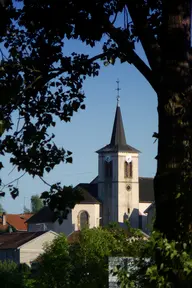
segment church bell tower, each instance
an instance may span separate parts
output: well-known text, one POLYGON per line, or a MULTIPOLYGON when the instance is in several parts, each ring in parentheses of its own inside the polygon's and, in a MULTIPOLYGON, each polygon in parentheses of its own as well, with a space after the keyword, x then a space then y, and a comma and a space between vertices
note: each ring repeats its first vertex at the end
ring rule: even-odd
POLYGON ((123 124, 119 100, 119 81, 117 81, 118 87, 117 105, 110 144, 107 145, 97 151, 98 155, 98 196, 102 203, 101 211, 102 225, 106 225, 113 222, 117 222, 123 224, 126 219, 129 219, 132 227, 138 228, 139 224, 139 184, 138 165, 139 151, 127 144, 123 124))

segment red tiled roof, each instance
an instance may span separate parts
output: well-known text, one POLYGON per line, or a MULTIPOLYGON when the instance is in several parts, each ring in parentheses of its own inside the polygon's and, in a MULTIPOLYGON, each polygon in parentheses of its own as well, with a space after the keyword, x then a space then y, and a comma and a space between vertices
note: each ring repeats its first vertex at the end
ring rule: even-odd
POLYGON ((33 214, 7 214, 5 215, 6 219, 6 225, 3 225, 3 222, 2 215, 0 215, 0 230, 5 230, 10 226, 14 227, 17 231, 27 231, 27 223, 24 222, 29 219, 29 218, 33 216, 33 214))
POLYGON ((18 232, 6 233, 0 234, 0 250, 7 249, 15 249, 28 242, 37 237, 42 235, 43 234, 48 232, 46 231, 39 231, 37 232, 18 232))
POLYGON ((67 240, 69 244, 71 244, 76 243, 80 241, 80 235, 81 231, 79 230, 75 231, 72 232, 72 233, 68 235, 67 240))

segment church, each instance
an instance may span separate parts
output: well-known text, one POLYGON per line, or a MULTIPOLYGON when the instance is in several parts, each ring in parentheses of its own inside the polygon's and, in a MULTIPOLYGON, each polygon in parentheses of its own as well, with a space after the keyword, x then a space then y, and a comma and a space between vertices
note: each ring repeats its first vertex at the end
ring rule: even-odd
POLYGON ((110 143, 96 151, 98 155, 98 175, 89 183, 79 183, 74 189, 78 188, 81 192, 84 199, 80 203, 75 205, 68 217, 60 226, 58 221, 52 222, 53 214, 47 206, 43 208, 29 219, 27 221, 28 227, 28 231, 47 230, 51 230, 58 233, 62 232, 68 235, 74 231, 82 229, 85 225, 90 228, 107 225, 115 222, 123 225, 125 220, 129 220, 132 227, 136 228, 140 228, 143 232, 147 233, 149 229, 147 222, 147 216, 145 213, 154 201, 153 178, 139 177, 139 157, 140 151, 126 143, 125 132, 119 102, 119 97, 117 97, 117 104, 110 143))

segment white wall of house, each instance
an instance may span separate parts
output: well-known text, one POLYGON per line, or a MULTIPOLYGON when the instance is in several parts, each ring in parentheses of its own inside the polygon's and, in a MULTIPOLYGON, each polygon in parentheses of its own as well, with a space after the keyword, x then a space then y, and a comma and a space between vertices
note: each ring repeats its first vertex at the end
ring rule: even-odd
POLYGON ((148 233, 150 234, 153 228, 153 224, 155 217, 156 212, 155 205, 152 205, 148 211, 147 217, 147 221, 148 233))
POLYGON ((33 262, 38 256, 44 252, 44 249, 46 244, 50 244, 58 235, 52 231, 48 231, 48 232, 24 244, 20 247, 18 249, 20 253, 20 263, 25 263, 29 265, 30 265, 32 260, 33 262))
POLYGON ((144 211, 150 206, 152 202, 140 202, 139 205, 139 210, 141 214, 144 214, 144 211))
POLYGON ((142 230, 146 233, 148 232, 149 226, 148 228, 147 214, 144 213, 144 212, 151 204, 151 202, 141 202, 140 201, 139 206, 140 217, 142 217, 142 230))

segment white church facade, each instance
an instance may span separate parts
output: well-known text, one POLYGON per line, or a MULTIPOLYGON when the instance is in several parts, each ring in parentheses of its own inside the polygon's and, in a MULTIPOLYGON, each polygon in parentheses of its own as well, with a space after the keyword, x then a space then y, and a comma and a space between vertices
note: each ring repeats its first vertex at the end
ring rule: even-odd
POLYGON ((116 222, 123 226, 124 220, 129 220, 132 227, 140 229, 147 233, 148 229, 147 215, 145 213, 146 209, 154 202, 153 178, 139 177, 139 157, 140 151, 127 144, 124 129, 120 107, 118 103, 117 105, 115 117, 110 144, 96 151, 98 155, 98 176, 89 183, 79 183, 74 189, 79 189, 82 193, 84 199, 80 203, 75 205, 68 217, 60 226, 58 221, 52 222, 53 214, 48 207, 44 207, 27 221, 28 225, 28 231, 47 230, 51 230, 58 233, 62 232, 68 235, 74 231, 79 230, 86 225, 90 228, 108 225, 109 223, 116 222))

